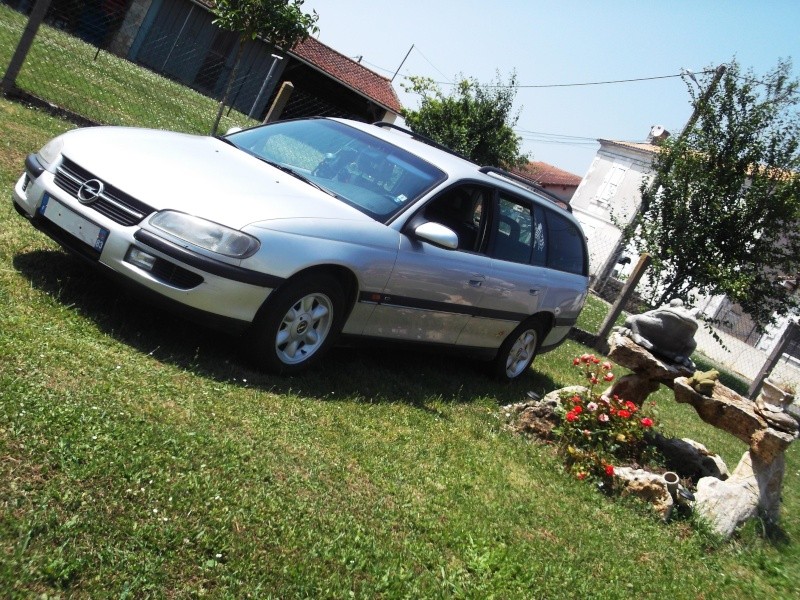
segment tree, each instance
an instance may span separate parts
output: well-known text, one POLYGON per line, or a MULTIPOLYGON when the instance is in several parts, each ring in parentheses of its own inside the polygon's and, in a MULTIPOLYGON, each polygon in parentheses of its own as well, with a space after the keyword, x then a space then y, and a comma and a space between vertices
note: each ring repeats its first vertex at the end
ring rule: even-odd
POLYGON ((216 133, 227 100, 238 70, 245 42, 261 37, 278 47, 289 48, 312 33, 316 33, 318 29, 315 24, 319 18, 315 11, 310 14, 302 12, 303 0, 216 0, 212 9, 215 15, 213 23, 221 28, 239 33, 239 42, 233 68, 229 76, 212 130, 212 136, 216 133))
POLYGON ((724 295, 741 306, 761 328, 798 306, 798 297, 792 293, 800 270, 800 116, 797 111, 799 83, 791 78, 791 62, 782 61, 764 77, 744 72, 735 60, 715 83, 709 70, 696 88, 692 83, 695 76, 683 77, 692 96, 693 118, 679 137, 666 139, 654 161, 652 179, 643 183, 641 209, 623 233, 641 251, 649 252, 654 259, 648 274, 653 304, 660 305, 675 297, 693 305, 697 295, 724 295))
POLYGON ((481 85, 477 80, 470 78, 461 79, 456 85, 452 95, 445 95, 431 79, 412 76, 406 89, 421 96, 419 110, 403 110, 403 117, 411 130, 426 136, 479 164, 507 167, 526 165, 529 157, 520 153, 521 138, 514 133, 513 128, 519 119, 519 112, 512 114, 513 104, 516 94, 516 74, 512 73, 507 84, 503 84, 498 75, 497 85, 481 85))

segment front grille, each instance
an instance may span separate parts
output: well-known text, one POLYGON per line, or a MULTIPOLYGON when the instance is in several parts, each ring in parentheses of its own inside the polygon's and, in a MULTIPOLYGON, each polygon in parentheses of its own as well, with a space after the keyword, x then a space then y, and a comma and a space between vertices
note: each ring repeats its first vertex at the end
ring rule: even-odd
MULTIPOLYGON (((97 200, 86 206, 124 226, 136 225, 155 210, 155 209, 104 181, 104 190, 97 200)), ((54 182, 61 188, 77 198, 80 187, 86 182, 93 179, 98 179, 94 175, 69 159, 64 158, 62 164, 58 167, 54 182)))

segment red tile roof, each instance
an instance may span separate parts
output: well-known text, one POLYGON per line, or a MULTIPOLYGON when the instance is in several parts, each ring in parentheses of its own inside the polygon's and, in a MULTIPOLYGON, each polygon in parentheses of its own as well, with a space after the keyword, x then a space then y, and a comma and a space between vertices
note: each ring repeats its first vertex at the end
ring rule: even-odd
MULTIPOLYGON (((382 106, 398 114, 402 111, 402 105, 389 80, 327 46, 314 38, 310 37, 294 46, 290 53, 297 58, 314 66, 346 86, 382 106)), ((213 0, 195 0, 213 11, 213 0)))
POLYGON ((295 45, 291 52, 296 57, 316 67, 343 84, 380 105, 398 114, 402 111, 402 106, 389 80, 348 57, 341 54, 310 36, 305 40, 295 45))
POLYGON ((533 161, 520 168, 516 168, 512 170, 515 173, 531 180, 543 186, 556 186, 577 187, 582 181, 581 177, 558 168, 543 162, 533 161))

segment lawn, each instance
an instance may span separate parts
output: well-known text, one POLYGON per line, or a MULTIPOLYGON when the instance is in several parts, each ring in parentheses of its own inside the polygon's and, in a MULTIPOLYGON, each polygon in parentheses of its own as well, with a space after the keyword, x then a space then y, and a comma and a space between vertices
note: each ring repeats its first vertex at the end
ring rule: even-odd
MULTIPOLYGON (((587 350, 573 341, 540 358, 520 382, 502 386, 485 377, 482 364, 442 355, 375 349, 337 349, 322 369, 300 378, 280 378, 253 372, 239 356, 239 340, 198 328, 151 307, 88 270, 19 218, 9 198, 27 154, 72 125, 36 110, 0 98, 0 184, 7 199, 0 206, 0 536, 0 587, 4 597, 239 598, 699 598, 766 599, 798 597, 794 580, 800 566, 800 461, 797 447, 788 452, 781 528, 750 522, 732 541, 719 541, 690 519, 663 524, 641 503, 608 498, 565 473, 551 446, 517 437, 505 429, 504 405, 522 400, 529 389, 541 394, 574 382, 570 358, 587 350)), ((666 433, 695 438, 721 454, 732 469, 746 448, 740 442, 702 423, 689 407, 675 404, 665 387, 657 394, 658 412, 666 433)), ((134 106, 122 122, 170 123, 171 115, 154 104, 144 111, 134 106)), ((605 306, 593 301, 580 324, 592 332, 603 318, 605 306)), ((11 55, 0 26, 0 60, 11 55)), ((125 79, 151 76, 133 69, 125 79)), ((142 90, 139 80, 125 84, 142 90)))
MULTIPOLYGON (((795 595, 794 575, 800 563, 795 540, 800 533, 797 450, 789 451, 781 529, 767 534, 757 521, 724 544, 685 519, 662 525, 644 505, 610 499, 565 474, 551 447, 516 437, 505 429, 502 405, 521 400, 528 389, 541 393, 571 383, 570 357, 586 350, 573 342, 539 358, 522 382, 500 386, 484 376, 480 364, 439 355, 350 349, 337 350, 323 369, 298 379, 277 378, 254 372, 239 358, 236 339, 193 327, 146 305, 87 270, 19 218, 8 201, 0 209, 0 449, 0 586, 10 598, 60 594, 71 597, 293 597, 601 598, 646 597, 699 598, 781 598, 795 595)), ((70 124, 4 99, 0 104, 0 181, 8 196, 26 154, 70 124)), ((734 466, 745 446, 704 424, 663 390, 658 396, 659 413, 666 431, 704 441, 734 466)))

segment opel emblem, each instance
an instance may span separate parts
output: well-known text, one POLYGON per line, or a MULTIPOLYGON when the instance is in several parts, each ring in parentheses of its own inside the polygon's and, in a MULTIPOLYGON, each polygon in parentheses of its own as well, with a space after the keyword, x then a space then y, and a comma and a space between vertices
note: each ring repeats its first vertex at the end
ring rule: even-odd
POLYGON ((80 187, 77 195, 80 202, 86 205, 93 203, 99 198, 104 191, 104 184, 100 181, 96 179, 91 179, 84 182, 80 187))

